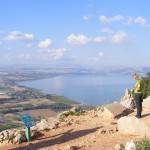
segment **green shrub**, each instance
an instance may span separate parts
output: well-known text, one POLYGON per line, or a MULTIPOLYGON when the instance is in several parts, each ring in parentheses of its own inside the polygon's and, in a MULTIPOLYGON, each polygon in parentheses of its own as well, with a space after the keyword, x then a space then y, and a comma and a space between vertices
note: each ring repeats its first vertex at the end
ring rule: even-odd
POLYGON ((150 150, 150 140, 146 139, 142 139, 144 140, 138 141, 135 143, 136 145, 137 150, 150 150))
POLYGON ((59 121, 61 122, 65 122, 66 117, 62 115, 62 116, 59 117, 59 121))
POLYGON ((148 98, 146 97, 150 96, 150 72, 149 72, 145 75, 147 76, 142 78, 143 88, 142 93, 143 91, 143 99, 148 98))
POLYGON ((116 125, 118 123, 116 122, 111 122, 111 125, 116 125))
POLYGON ((70 111, 68 113, 68 115, 74 116, 72 115, 79 116, 84 114, 84 111, 80 110, 76 111, 78 112, 70 111))
POLYGON ((43 130, 47 132, 51 129, 46 128, 43 130))

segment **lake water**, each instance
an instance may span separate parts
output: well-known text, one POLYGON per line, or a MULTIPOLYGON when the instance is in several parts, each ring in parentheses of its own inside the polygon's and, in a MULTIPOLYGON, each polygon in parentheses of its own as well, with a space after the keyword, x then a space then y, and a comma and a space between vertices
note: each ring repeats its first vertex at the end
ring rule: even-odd
POLYGON ((51 78, 39 80, 31 81, 20 82, 19 85, 21 85, 34 88, 41 89, 46 93, 53 94, 62 95, 79 102, 83 104, 101 105, 112 102, 117 100, 118 101, 124 94, 126 88, 132 89, 134 85, 135 81, 133 80, 132 76, 126 75, 121 76, 113 75, 103 76, 105 75, 66 75, 64 76, 58 76, 51 78))

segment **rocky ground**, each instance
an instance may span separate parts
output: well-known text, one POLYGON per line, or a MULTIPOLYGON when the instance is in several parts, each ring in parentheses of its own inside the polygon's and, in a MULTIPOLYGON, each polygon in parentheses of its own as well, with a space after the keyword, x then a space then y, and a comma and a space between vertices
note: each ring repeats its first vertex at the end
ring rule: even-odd
POLYGON ((125 107, 121 104, 116 102, 112 104, 109 104, 103 107, 99 107, 97 110, 89 111, 85 111, 84 113, 78 108, 73 108, 69 111, 66 111, 60 114, 56 118, 52 118, 42 119, 35 127, 31 127, 31 131, 32 141, 30 142, 24 142, 26 141, 24 129, 17 130, 17 129, 0 132, 0 150, 116 150, 116 145, 121 144, 126 145, 127 142, 134 141, 138 141, 144 138, 150 138, 150 97, 144 100, 143 103, 142 118, 139 119, 135 117, 136 113, 136 109, 129 111, 132 105, 132 100, 128 95, 128 90, 123 99, 125 107))
MULTIPOLYGON (((132 135, 124 135, 120 134, 117 130, 117 120, 115 119, 111 119, 109 118, 107 119, 103 117, 95 115, 94 111, 89 111, 84 114, 85 115, 77 116, 68 116, 67 119, 72 121, 72 123, 67 123, 69 124, 62 123, 61 127, 47 131, 41 131, 39 135, 33 139, 33 141, 20 144, 10 145, 1 146, 0 149, 3 150, 8 150, 6 149, 13 150, 65 150, 70 149, 91 150, 114 150, 116 144, 125 143, 132 140, 138 140, 142 138, 143 137, 132 135)), ((144 109, 143 112, 143 117, 140 119, 145 122, 149 125, 150 116, 150 110, 144 109)), ((136 112, 132 112, 129 116, 134 116, 136 112)))

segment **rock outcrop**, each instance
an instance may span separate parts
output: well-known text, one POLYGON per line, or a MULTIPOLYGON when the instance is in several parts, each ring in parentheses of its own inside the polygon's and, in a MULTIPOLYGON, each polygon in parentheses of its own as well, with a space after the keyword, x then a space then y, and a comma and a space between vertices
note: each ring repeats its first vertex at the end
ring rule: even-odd
POLYGON ((122 105, 120 103, 116 102, 112 104, 108 104, 104 106, 96 112, 96 115, 101 116, 105 118, 111 118, 109 119, 116 118, 120 118, 121 116, 125 116, 129 114, 130 111, 122 105))
POLYGON ((47 129, 54 129, 58 128, 60 123, 57 119, 51 118, 45 118, 47 119, 42 119, 39 123, 35 124, 37 125, 30 128, 33 130, 35 130, 39 131, 47 129))
POLYGON ((132 95, 132 90, 127 89, 126 88, 125 93, 120 102, 120 104, 121 104, 127 108, 130 109, 134 109, 135 107, 134 99, 132 95))
MULTIPOLYGON (((31 138, 33 138, 39 135, 40 133, 40 131, 45 130, 49 130, 58 128, 64 126, 70 125, 78 120, 70 119, 66 118, 65 122, 61 122, 60 123, 59 118, 46 118, 44 119, 43 119, 34 126, 30 128, 31 130, 30 129, 31 138)), ((19 129, 15 129, 13 130, 5 130, 1 132, 0 133, 0 143, 1 145, 10 144, 18 144, 24 142, 26 142, 27 141, 25 133, 25 129, 17 130, 19 129)), ((73 114, 71 113, 75 114, 79 112, 79 108, 77 107, 73 107, 72 109, 68 111, 63 112, 58 116, 63 116, 67 117, 70 113, 73 114)))
POLYGON ((144 137, 148 137, 149 139, 150 135, 150 127, 149 127, 139 119, 135 117, 121 117, 117 122, 117 126, 119 133, 129 135, 138 135, 144 137))

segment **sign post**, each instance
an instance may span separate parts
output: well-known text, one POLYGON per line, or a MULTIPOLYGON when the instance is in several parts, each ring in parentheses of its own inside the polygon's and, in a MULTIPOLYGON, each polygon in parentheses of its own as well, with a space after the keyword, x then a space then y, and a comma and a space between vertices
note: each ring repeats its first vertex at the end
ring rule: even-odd
POLYGON ((28 142, 31 141, 30 131, 30 127, 35 125, 35 121, 33 120, 29 114, 24 114, 20 115, 20 118, 23 122, 26 127, 26 137, 28 142))

